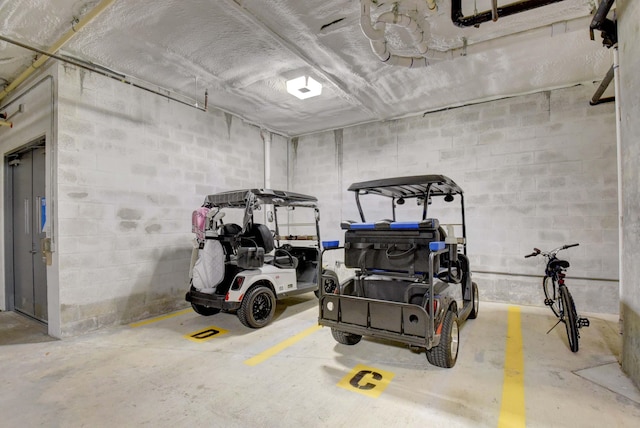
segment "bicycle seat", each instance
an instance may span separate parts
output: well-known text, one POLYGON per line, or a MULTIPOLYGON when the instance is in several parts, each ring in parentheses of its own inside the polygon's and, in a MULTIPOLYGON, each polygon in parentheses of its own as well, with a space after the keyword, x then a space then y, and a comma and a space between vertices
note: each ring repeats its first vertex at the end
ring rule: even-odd
POLYGON ((570 267, 570 263, 568 261, 564 260, 554 260, 549 263, 549 268, 553 270, 566 269, 570 267))

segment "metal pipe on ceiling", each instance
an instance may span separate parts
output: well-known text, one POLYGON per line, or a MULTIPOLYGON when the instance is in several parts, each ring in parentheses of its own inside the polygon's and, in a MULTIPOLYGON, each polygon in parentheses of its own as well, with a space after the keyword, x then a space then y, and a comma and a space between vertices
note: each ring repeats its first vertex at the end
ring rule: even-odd
POLYGON ((599 5, 593 18, 590 28, 596 30, 594 29, 599 29, 603 22, 607 19, 606 17, 608 13, 612 7, 615 0, 602 0, 599 5))
POLYGON ((615 22, 607 18, 607 15, 612 7, 615 0, 602 0, 594 16, 590 25, 590 30, 591 40, 594 40, 593 30, 600 30, 603 40, 603 45, 609 48, 613 46, 617 43, 617 26, 615 22))
POLYGON ((448 59, 447 53, 429 49, 426 37, 425 31, 416 20, 407 15, 398 13, 394 11, 382 13, 372 24, 371 12, 372 0, 361 0, 361 11, 360 26, 365 36, 369 39, 372 50, 377 57, 383 62, 389 65, 403 66, 410 68, 420 66, 428 66, 430 60, 435 60, 448 59), (414 46, 421 56, 407 56, 394 54, 389 51, 385 35, 386 25, 394 25, 404 28, 410 35, 413 40, 414 46))
POLYGON ((525 0, 516 2, 502 6, 497 7, 496 12, 492 9, 464 17, 462 10, 462 0, 451 0, 451 17, 454 24, 460 27, 478 26, 482 23, 498 19, 498 17, 503 17, 523 12, 555 3, 565 0, 525 0))
POLYGON ((73 24, 71 29, 69 30, 61 37, 39 58, 35 61, 5 88, 0 93, 0 100, 2 100, 32 74, 45 62, 50 58, 50 54, 54 54, 62 48, 67 43, 83 28, 102 12, 116 0, 103 0, 79 20, 73 24))
MULTIPOLYGON (((461 50, 464 57, 470 48, 466 45, 462 48, 439 51, 428 48, 427 34, 417 21, 406 15, 390 12, 382 13, 372 24, 371 19, 371 9, 373 0, 361 0, 361 11, 360 24, 363 32, 370 41, 371 47, 376 56, 384 63, 412 68, 418 66, 428 66, 430 61, 451 59, 455 58, 454 51, 461 50), (385 30, 387 24, 395 25, 405 28, 413 39, 414 45, 420 55, 415 57, 398 55, 391 53, 388 48, 385 36, 385 30)), ((526 0, 499 7, 496 0, 492 0, 492 10, 475 14, 469 17, 464 17, 462 11, 461 0, 452 0, 452 19, 457 26, 477 26, 479 23, 497 19, 501 17, 521 12, 559 2, 564 0, 526 0)), ((490 44, 491 40, 475 44, 490 44)))
MULTIPOLYGON (((170 95, 168 93, 164 93, 134 82, 126 76, 95 64, 81 62, 81 61, 64 56, 65 57, 55 54, 49 53, 48 56, 54 59, 103 76, 111 78, 120 82, 146 91, 162 97, 197 109, 203 111, 207 111, 208 97, 208 91, 205 91, 205 104, 204 108, 197 105, 197 102, 193 104, 170 95)), ((10 43, 15 45, 44 55, 45 51, 8 38, 4 36, 0 35, 0 40, 10 43)))
MULTIPOLYGON (((452 60, 459 57, 471 55, 493 50, 500 49, 517 42, 534 38, 549 37, 553 37, 559 34, 577 31, 582 31, 589 23, 591 17, 581 17, 568 20, 563 22, 564 25, 559 27, 555 24, 549 24, 515 33, 481 41, 470 44, 465 43, 461 46, 452 48, 446 51, 437 51, 430 48, 426 56, 426 60, 452 60)), ((381 55, 387 52, 387 56, 391 55, 382 43, 375 43, 371 41, 372 48, 375 54, 384 62, 388 64, 381 55)), ((414 67, 419 63, 414 62, 414 67)))

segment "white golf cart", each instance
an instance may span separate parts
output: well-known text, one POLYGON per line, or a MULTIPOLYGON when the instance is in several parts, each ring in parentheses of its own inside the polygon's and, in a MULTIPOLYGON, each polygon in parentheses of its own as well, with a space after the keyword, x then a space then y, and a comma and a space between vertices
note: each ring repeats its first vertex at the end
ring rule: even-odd
POLYGON ((318 262, 320 252, 319 213, 316 197, 291 192, 267 189, 247 189, 208 195, 200 208, 193 213, 192 228, 196 235, 190 270, 191 288, 186 294, 186 299, 197 313, 206 316, 214 315, 221 311, 236 312, 239 319, 247 327, 262 328, 273 319, 277 299, 317 290, 318 262), (226 214, 238 223, 222 221, 226 214), (272 227, 259 223, 259 217, 272 227))

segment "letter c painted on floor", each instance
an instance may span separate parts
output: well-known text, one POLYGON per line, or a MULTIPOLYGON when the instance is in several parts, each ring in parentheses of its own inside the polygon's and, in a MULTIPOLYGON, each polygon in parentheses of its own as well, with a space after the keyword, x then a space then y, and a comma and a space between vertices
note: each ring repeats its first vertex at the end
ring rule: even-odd
POLYGON ((369 390, 374 389, 376 385, 371 383, 367 383, 363 385, 360 384, 360 381, 367 375, 371 375, 372 379, 377 381, 382 380, 382 375, 376 372, 368 370, 361 370, 349 381, 350 385, 356 388, 363 390, 369 390))

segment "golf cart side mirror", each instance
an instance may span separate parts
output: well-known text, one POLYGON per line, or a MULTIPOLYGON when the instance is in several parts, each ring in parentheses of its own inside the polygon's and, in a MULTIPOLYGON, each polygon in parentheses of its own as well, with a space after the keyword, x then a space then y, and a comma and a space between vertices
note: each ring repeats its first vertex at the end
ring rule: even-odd
POLYGON ((454 196, 453 195, 449 193, 450 194, 447 194, 444 198, 445 201, 448 202, 452 202, 454 200, 454 196))

